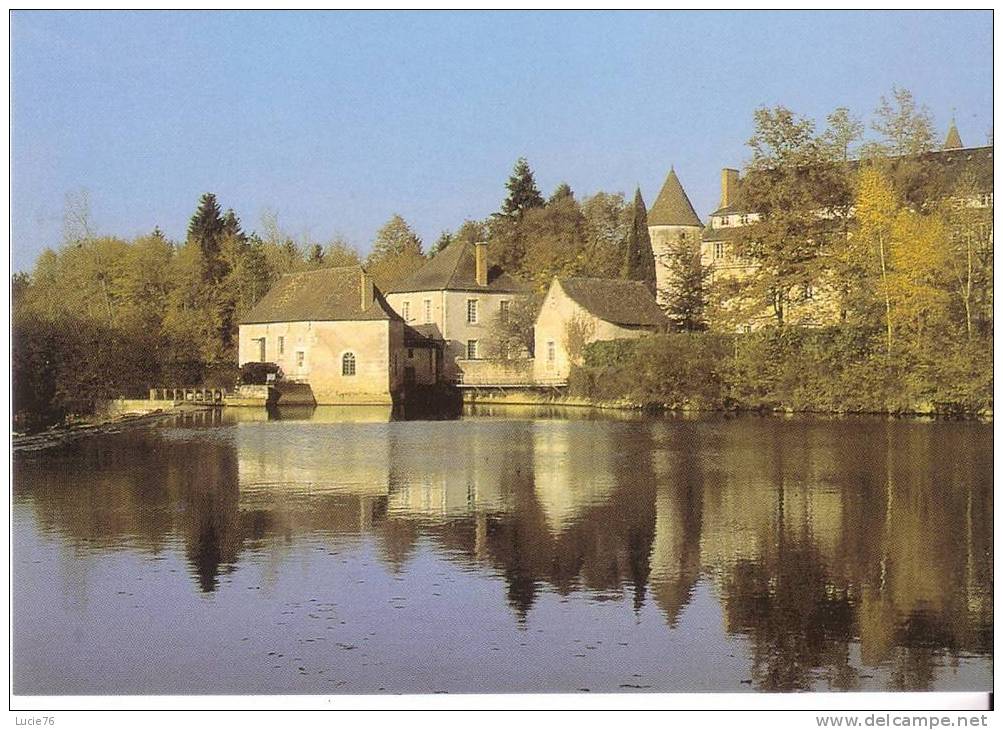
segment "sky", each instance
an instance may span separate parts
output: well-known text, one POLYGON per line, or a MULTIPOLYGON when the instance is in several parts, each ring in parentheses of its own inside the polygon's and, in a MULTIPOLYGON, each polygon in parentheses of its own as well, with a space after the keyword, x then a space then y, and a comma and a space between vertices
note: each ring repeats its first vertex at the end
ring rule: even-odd
POLYGON ((777 12, 467 13, 63 12, 14 11, 11 22, 12 144, 12 266, 29 271, 42 249, 60 246, 67 197, 85 191, 96 233, 132 238, 160 227, 171 239, 182 240, 201 193, 211 191, 252 232, 270 210, 290 235, 324 242, 340 234, 365 254, 379 226, 399 212, 430 246, 441 232, 499 210, 515 160, 526 156, 545 195, 566 180, 579 198, 600 191, 632 193, 638 185, 650 207, 672 165, 703 220, 718 204, 720 169, 746 163, 754 109, 781 104, 820 123, 840 105, 866 120, 895 84, 908 89, 932 112, 939 134, 945 133, 953 113, 966 146, 984 145, 992 126, 992 12, 777 12))

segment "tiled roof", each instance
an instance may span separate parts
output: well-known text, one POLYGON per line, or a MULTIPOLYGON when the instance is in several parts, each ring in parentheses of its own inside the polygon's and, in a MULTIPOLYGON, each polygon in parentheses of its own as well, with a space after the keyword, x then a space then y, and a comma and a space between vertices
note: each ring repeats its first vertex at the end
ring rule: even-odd
POLYGON ((499 266, 489 266, 487 287, 479 285, 476 280, 475 244, 464 241, 455 241, 439 252, 409 279, 402 283, 391 288, 389 292, 415 292, 449 290, 473 291, 517 292, 526 290, 526 286, 506 273, 499 266))
POLYGON ((568 296, 590 313, 608 322, 621 325, 663 326, 667 320, 644 283, 624 280, 585 278, 558 278, 557 281, 568 296))
POLYGON ((301 272, 282 276, 248 314, 241 319, 240 324, 306 321, 379 320, 400 319, 387 304, 379 290, 374 287, 373 303, 363 311, 361 306, 362 282, 363 269, 359 266, 347 266, 301 272))
POLYGON ((673 169, 671 169, 655 202, 647 214, 648 226, 670 225, 693 226, 703 226, 673 169))

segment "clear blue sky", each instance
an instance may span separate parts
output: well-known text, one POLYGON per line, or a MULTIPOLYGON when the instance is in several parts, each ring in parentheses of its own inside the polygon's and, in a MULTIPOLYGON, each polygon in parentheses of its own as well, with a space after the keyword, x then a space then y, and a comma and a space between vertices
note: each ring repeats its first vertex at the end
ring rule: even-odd
POLYGON ((277 210, 282 228, 323 240, 339 232, 365 253, 378 226, 399 211, 430 245, 441 231, 497 211, 515 158, 527 156, 545 195, 566 180, 580 197, 598 190, 631 192, 638 183, 649 205, 672 164, 702 218, 716 206, 720 167, 743 165, 755 107, 780 103, 819 120, 840 104, 866 118, 894 83, 907 88, 932 111, 942 134, 954 108, 965 144, 984 144, 992 122, 992 13, 982 11, 947 13, 369 13, 82 13, 14 12, 12 22, 13 146, 13 266, 29 270, 43 247, 59 245, 65 195, 86 188, 98 232, 130 237, 159 227, 179 241, 201 193, 212 190, 253 231, 265 209, 277 210))

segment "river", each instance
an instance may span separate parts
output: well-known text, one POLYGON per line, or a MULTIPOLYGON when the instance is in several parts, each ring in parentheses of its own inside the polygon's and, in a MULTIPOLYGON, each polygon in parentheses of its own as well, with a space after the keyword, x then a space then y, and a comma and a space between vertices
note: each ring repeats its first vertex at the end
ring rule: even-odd
POLYGON ((13 687, 15 694, 141 694, 937 690, 989 691, 992 687, 992 427, 984 424, 871 418, 667 417, 508 407, 466 411, 459 420, 397 421, 380 408, 326 408, 270 414, 249 410, 202 413, 14 456, 12 529, 13 687))

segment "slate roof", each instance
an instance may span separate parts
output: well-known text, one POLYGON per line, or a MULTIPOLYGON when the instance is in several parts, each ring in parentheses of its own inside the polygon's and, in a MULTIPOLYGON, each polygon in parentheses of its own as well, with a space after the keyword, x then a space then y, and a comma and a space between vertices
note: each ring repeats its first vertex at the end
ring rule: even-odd
MULTIPOLYGON (((993 190, 993 146, 962 148, 956 128, 952 128, 945 143, 945 149, 933 151, 914 156, 891 158, 892 168, 906 161, 918 160, 924 162, 937 163, 938 167, 933 168, 933 174, 940 176, 938 183, 944 191, 950 191, 962 175, 968 170, 974 174, 977 188, 988 193, 993 190), (952 148, 956 142, 958 148, 952 148)), ((713 211, 710 216, 730 215, 753 212, 743 200, 742 195, 745 179, 740 180, 738 193, 730 205, 713 211)), ((867 162, 862 160, 851 160, 848 164, 853 171, 867 162)), ((707 232, 705 229, 704 240, 712 240, 707 238, 707 232)))
POLYGON ((666 317, 645 285, 641 282, 621 280, 588 278, 558 278, 557 281, 567 295, 587 311, 605 321, 620 325, 649 326, 664 326, 667 322, 666 317))
POLYGON ((363 311, 361 304, 361 281, 363 270, 360 266, 347 266, 301 272, 282 276, 256 305, 240 320, 240 324, 309 321, 376 320, 400 320, 375 286, 373 303, 363 311))
POLYGON ((418 327, 413 327, 405 324, 403 333, 405 347, 409 347, 430 348, 436 346, 441 346, 443 343, 441 337, 434 337, 423 331, 418 327))
POLYGON ((464 241, 455 241, 439 252, 420 269, 406 281, 388 290, 393 293, 450 290, 500 292, 519 292, 527 290, 527 286, 507 274, 498 266, 488 266, 488 286, 480 286, 476 280, 475 244, 464 241))
POLYGON ((969 171, 974 175, 975 183, 979 190, 987 192, 993 191, 993 145, 967 148, 938 150, 921 154, 915 157, 900 157, 892 160, 893 167, 901 162, 918 158, 920 162, 937 164, 934 174, 938 176, 938 188, 948 194, 965 172, 969 171))
POLYGON ((653 205, 647 215, 648 226, 671 225, 694 226, 703 226, 673 169, 671 169, 653 205))
POLYGON ((944 150, 955 150, 963 148, 964 146, 954 120, 952 121, 942 148, 944 150))

